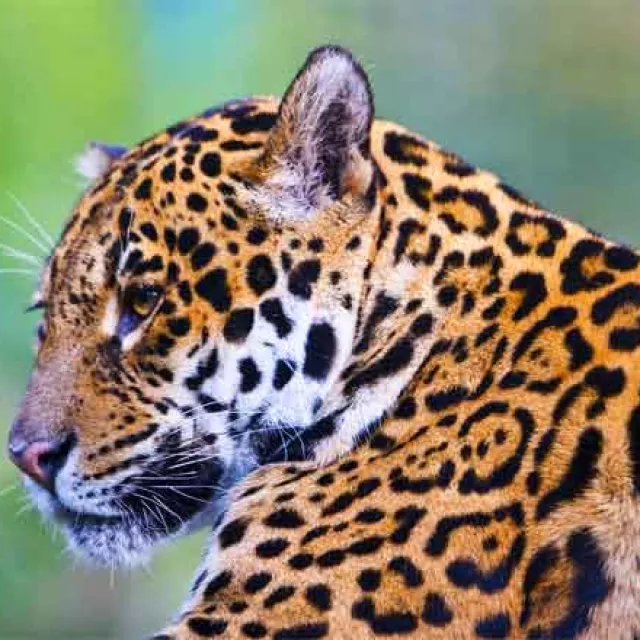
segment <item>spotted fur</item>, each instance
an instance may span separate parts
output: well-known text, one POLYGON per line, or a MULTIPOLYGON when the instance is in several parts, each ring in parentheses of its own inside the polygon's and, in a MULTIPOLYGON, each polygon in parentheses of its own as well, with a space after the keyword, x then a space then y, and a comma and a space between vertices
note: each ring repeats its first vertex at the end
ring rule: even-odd
POLYGON ((215 520, 211 544, 183 610, 160 638, 362 638, 409 635, 433 638, 631 638, 640 633, 640 594, 637 574, 640 474, 640 375, 634 363, 640 343, 640 273, 637 254, 542 209, 496 178, 395 124, 373 119, 371 92, 364 72, 346 50, 327 48, 314 51, 282 100, 252 98, 230 103, 178 124, 122 154, 100 154, 102 173, 80 200, 42 276, 45 333, 13 436, 33 438, 43 430, 71 440, 52 494, 33 486, 36 499, 62 521, 74 549, 100 563, 133 562, 159 542, 215 520), (146 317, 131 313, 141 287, 158 302, 146 317))

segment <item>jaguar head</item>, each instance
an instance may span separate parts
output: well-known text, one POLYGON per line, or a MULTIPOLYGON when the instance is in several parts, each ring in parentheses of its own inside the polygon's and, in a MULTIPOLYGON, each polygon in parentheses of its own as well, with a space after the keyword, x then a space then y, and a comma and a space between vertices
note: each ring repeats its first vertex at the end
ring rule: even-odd
MULTIPOLYGON (((267 99, 239 100, 179 124, 129 150, 95 144, 79 165, 93 182, 81 198, 43 272, 35 303, 43 314, 35 363, 24 399, 10 433, 9 451, 39 508, 62 524, 74 552, 100 565, 130 564, 142 559, 158 543, 211 521, 223 508, 228 489, 263 462, 286 459, 299 434, 318 424, 341 404, 340 375, 350 357, 372 238, 377 181, 368 146, 373 102, 365 74, 349 53, 334 46, 314 50, 280 102, 267 99)), ((304 446, 291 455, 305 457, 304 446)))

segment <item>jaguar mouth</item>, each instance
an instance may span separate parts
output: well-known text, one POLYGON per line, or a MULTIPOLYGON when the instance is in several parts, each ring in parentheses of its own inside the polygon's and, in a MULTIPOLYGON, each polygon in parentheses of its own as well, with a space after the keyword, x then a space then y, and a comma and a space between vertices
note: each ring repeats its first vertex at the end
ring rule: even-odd
POLYGON ((62 527, 71 550, 76 556, 92 565, 112 567, 117 566, 133 566, 145 561, 155 547, 178 536, 191 532, 213 521, 222 507, 220 498, 224 496, 223 467, 218 460, 198 461, 183 466, 180 474, 169 477, 158 467, 149 465, 118 485, 114 498, 104 504, 106 513, 78 510, 66 504, 65 496, 54 495, 37 486, 30 486, 32 495, 42 513, 62 527))

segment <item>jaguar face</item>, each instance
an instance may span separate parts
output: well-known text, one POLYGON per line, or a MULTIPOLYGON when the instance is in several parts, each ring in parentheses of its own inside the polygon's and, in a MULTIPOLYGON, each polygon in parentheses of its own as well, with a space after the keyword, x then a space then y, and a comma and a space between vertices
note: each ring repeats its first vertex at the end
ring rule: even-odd
POLYGON ((177 125, 129 150, 95 145, 81 164, 96 179, 80 200, 44 270, 35 305, 44 313, 36 360, 26 394, 10 436, 9 450, 40 509, 62 524, 73 550, 94 562, 107 565, 140 561, 154 545, 212 520, 223 509, 228 489, 252 469, 266 461, 287 459, 289 441, 333 411, 340 402, 339 376, 351 351, 370 240, 371 211, 375 201, 375 173, 368 155, 368 134, 372 116, 371 97, 364 73, 344 51, 327 48, 312 54, 279 105, 274 100, 241 100, 177 125))

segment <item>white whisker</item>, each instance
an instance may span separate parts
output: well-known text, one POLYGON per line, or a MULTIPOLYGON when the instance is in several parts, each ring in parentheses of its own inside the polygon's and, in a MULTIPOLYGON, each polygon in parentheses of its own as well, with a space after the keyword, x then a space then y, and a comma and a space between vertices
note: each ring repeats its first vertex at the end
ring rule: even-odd
POLYGON ((31 234, 29 232, 13 221, 2 216, 0 216, 0 221, 5 223, 8 226, 12 228, 19 233, 29 240, 46 255, 49 253, 49 249, 31 234))
POLYGON ((7 192, 8 195, 14 202, 32 225, 49 246, 49 250, 53 249, 55 243, 51 236, 48 234, 42 226, 28 210, 28 208, 11 192, 7 192))
POLYGON ((8 257, 12 257, 18 259, 20 259, 37 267, 41 267, 41 262, 35 257, 27 253, 14 248, 0 242, 0 251, 8 257))

